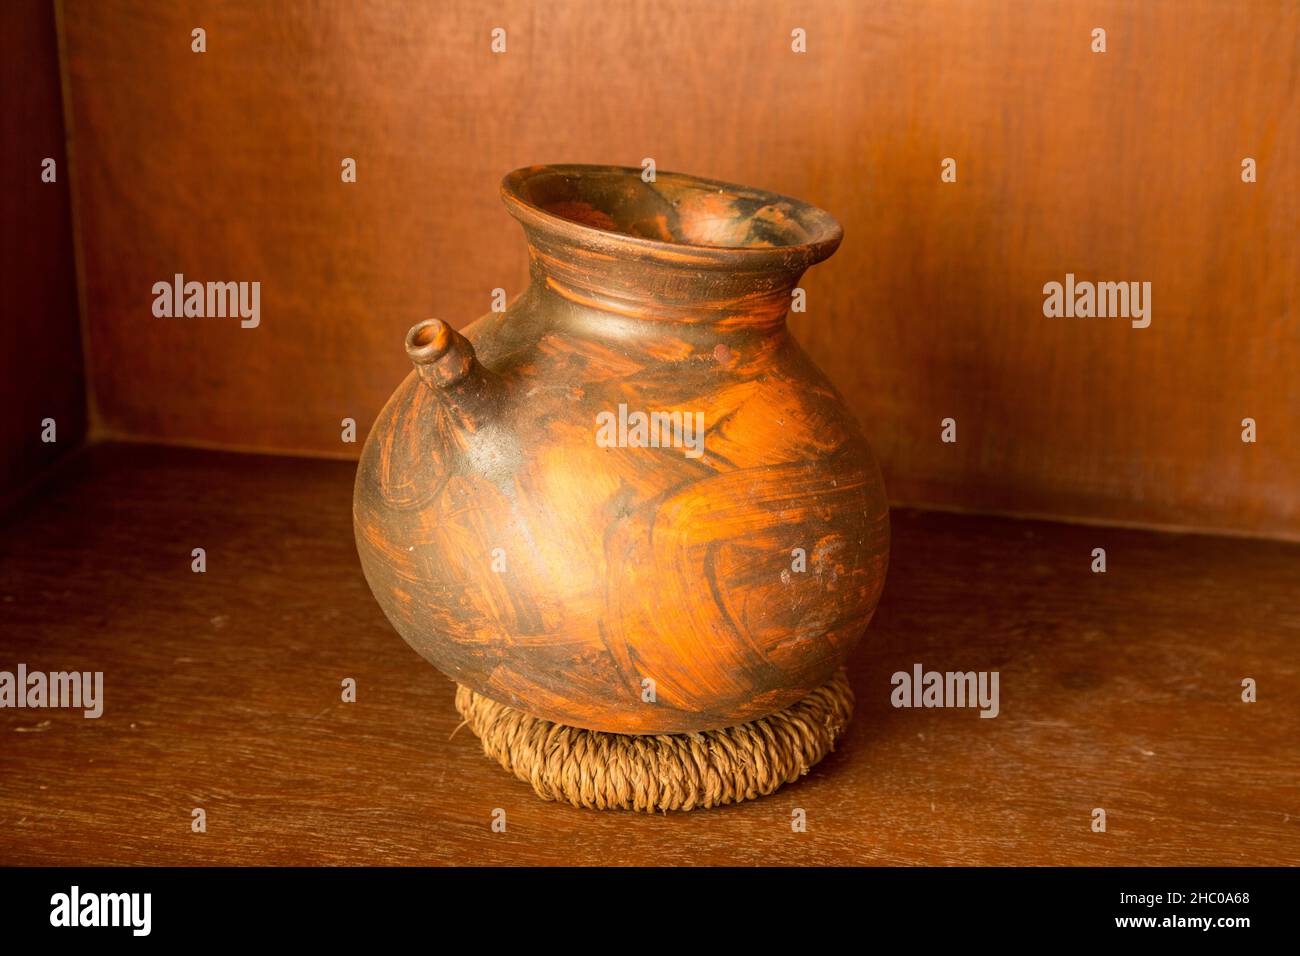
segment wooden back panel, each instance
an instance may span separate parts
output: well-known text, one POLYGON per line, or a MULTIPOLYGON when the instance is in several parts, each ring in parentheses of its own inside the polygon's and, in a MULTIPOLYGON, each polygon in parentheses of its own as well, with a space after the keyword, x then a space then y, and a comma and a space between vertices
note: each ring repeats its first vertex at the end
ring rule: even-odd
POLYGON ((413 322, 434 314, 460 327, 489 308, 493 288, 523 289, 525 245, 496 195, 503 173, 539 162, 641 163, 772 189, 818 203, 841 219, 847 235, 839 254, 807 275, 808 312, 791 318, 796 333, 865 423, 894 502, 1300 536, 1300 326, 1295 322, 1300 121, 1293 103, 1300 11, 1294 4, 1152 0, 1146 3, 716 3, 585 0, 534 7, 529 3, 350 4, 154 3, 65 3, 63 18, 94 405, 106 434, 233 447, 352 457, 360 446, 340 441, 340 420, 354 417, 363 433, 408 367, 401 336, 413 322), (261 281, 261 324, 153 317, 151 287, 179 272, 194 280, 261 281), (1122 319, 1045 318, 1042 287, 1069 274, 1093 281, 1150 281, 1153 323, 1138 330, 1122 319), (1240 441, 1242 418, 1258 421, 1258 443, 1240 441), (1258 161, 1258 183, 1241 182, 1242 158, 1258 161), (957 443, 940 442, 941 419, 956 419, 957 443), (191 53, 192 28, 207 30, 207 53, 191 53), (943 158, 957 159, 957 182, 940 182, 943 158), (344 157, 357 160, 357 183, 340 182, 344 157), (506 53, 491 52, 491 29, 506 28, 506 53), (1107 29, 1107 52, 1091 52, 1093 28, 1107 29), (791 51, 792 29, 806 30, 807 53, 791 51))

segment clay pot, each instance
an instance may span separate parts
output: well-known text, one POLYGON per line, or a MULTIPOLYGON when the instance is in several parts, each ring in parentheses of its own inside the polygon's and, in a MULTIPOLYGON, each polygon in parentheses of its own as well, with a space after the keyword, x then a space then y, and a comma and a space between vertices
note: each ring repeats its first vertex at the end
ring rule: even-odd
POLYGON ((415 368, 380 413, 360 458, 353 503, 357 545, 368 583, 395 628, 417 652, 464 686, 533 715, 589 729, 639 734, 713 729, 751 720, 784 708, 830 679, 862 635, 879 599, 887 565, 888 519, 882 480, 866 440, 842 398, 791 336, 785 320, 800 276, 837 249, 843 230, 828 213, 802 202, 740 186, 663 172, 646 184, 637 168, 545 166, 515 170, 501 184, 505 205, 523 226, 531 259, 531 286, 503 312, 485 315, 459 333, 435 319, 414 326, 405 342, 415 368))

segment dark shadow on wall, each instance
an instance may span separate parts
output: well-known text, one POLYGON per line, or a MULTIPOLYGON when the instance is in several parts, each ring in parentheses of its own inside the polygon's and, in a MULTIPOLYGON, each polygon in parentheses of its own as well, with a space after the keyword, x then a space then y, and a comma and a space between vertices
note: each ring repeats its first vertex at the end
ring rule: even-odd
POLYGON ((0 259, 3 282, 3 317, 0 321, 0 508, 8 507, 56 461, 81 445, 88 431, 72 225, 54 5, 37 0, 17 0, 0 6, 0 40, 3 81, 0 85, 0 168, 3 176, 0 259))

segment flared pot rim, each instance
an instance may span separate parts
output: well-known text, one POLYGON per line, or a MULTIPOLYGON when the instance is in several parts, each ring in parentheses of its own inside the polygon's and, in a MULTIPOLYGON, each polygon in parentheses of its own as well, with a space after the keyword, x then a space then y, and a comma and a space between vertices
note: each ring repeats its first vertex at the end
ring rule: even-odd
POLYGON ((611 165, 568 163, 521 167, 507 174, 501 182, 501 197, 509 212, 523 225, 527 233, 558 243, 617 257, 657 260, 672 265, 745 271, 802 270, 829 257, 843 240, 843 227, 829 212, 811 203, 771 191, 683 173, 658 170, 652 183, 644 181, 642 168, 611 165), (655 238, 619 229, 605 209, 595 208, 585 222, 548 208, 537 200, 540 193, 565 187, 580 191, 595 185, 631 191, 647 189, 672 207, 676 205, 675 197, 716 198, 728 209, 759 210, 750 220, 764 227, 768 241, 721 243, 702 240, 697 236, 655 238))

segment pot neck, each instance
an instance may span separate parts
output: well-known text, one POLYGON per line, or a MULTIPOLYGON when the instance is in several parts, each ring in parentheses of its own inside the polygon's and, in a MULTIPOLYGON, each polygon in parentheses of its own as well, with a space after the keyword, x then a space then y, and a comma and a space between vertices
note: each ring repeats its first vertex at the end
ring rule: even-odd
POLYGON ((525 167, 504 178, 501 193, 508 210, 522 224, 530 252, 534 293, 560 297, 581 308, 630 319, 738 327, 782 326, 794 292, 805 269, 834 253, 843 234, 839 224, 827 213, 809 204, 766 191, 662 171, 655 180, 643 181, 639 170, 617 167, 569 165, 525 167))
POLYGON ((600 250, 539 229, 526 227, 532 285, 538 293, 559 297, 579 307, 632 319, 753 327, 783 324, 790 307, 793 293, 807 267, 802 263, 760 263, 728 262, 724 250, 708 250, 703 256, 688 247, 673 253, 632 249, 600 250))

